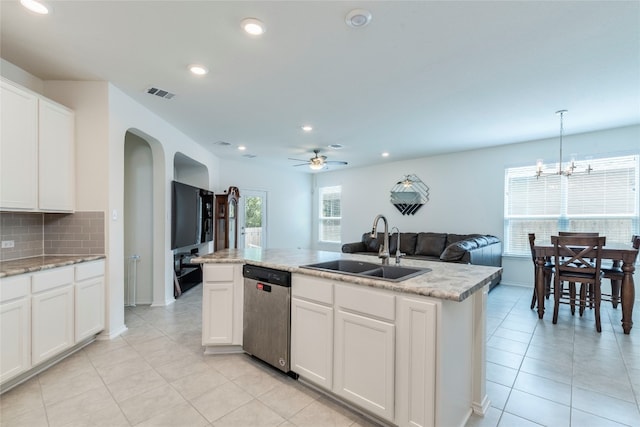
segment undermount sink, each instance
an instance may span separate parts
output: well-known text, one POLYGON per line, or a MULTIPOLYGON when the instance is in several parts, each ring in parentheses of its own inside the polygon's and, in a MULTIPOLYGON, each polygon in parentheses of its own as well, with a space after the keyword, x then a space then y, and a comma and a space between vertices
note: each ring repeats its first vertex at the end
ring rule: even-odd
POLYGON ((306 268, 333 272, 363 277, 370 277, 395 282, 402 281, 425 273, 432 270, 428 268, 419 268, 399 266, 386 265, 350 260, 336 260, 327 262, 305 265, 300 268, 306 268))

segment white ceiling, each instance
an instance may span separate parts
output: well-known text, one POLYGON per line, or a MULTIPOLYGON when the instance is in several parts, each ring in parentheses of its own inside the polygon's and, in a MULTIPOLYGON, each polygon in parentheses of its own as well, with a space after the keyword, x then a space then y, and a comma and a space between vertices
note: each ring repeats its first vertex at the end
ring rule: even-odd
POLYGON ((274 166, 295 168, 289 157, 308 159, 316 147, 331 160, 345 160, 352 167, 556 136, 560 129, 555 110, 566 109, 565 134, 571 134, 640 123, 640 1, 253 1, 49 1, 54 13, 42 17, 25 10, 17 0, 0 1, 1 57, 44 80, 107 80, 221 158, 237 158, 249 162, 270 161, 274 166), (366 8, 374 17, 368 26, 356 30, 345 25, 345 15, 354 8, 366 8), (268 30, 261 38, 249 37, 240 30, 240 21, 249 16, 264 21, 268 30), (190 63, 204 63, 211 71, 206 77, 195 77, 186 70, 190 63), (144 93, 151 85, 177 94, 171 101, 144 93), (308 123, 315 128, 307 135, 299 127, 308 123), (335 152, 326 146, 341 143, 345 148, 335 152), (237 150, 238 144, 249 147, 244 153, 237 150), (387 160, 380 157, 382 151, 391 152, 387 160), (245 153, 257 157, 242 159, 245 153), (232 145, 219 146, 221 140, 232 145))

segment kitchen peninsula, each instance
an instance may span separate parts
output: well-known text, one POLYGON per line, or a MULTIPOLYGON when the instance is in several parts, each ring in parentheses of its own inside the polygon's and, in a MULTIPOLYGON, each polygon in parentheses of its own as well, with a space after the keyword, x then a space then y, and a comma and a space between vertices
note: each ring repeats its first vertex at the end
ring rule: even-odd
POLYGON ((229 249, 194 258, 192 262, 203 263, 203 315, 202 342, 207 354, 242 351, 243 323, 243 264, 261 266, 291 273, 291 369, 305 383, 336 398, 389 425, 408 426, 463 426, 472 411, 483 415, 489 404, 485 389, 486 298, 490 281, 501 273, 501 268, 429 261, 401 260, 404 267, 429 268, 428 272, 398 282, 306 268, 301 266, 337 260, 378 261, 371 256, 296 249, 229 249))

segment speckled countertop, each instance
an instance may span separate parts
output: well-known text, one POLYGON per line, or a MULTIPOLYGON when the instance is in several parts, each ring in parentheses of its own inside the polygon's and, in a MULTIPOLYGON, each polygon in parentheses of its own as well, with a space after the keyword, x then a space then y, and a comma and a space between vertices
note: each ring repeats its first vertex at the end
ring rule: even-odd
POLYGON ((501 273, 503 268, 432 261, 425 261, 402 259, 401 266, 429 268, 433 271, 399 282, 391 282, 374 278, 353 276, 345 274, 302 268, 299 266, 335 260, 356 260, 377 263, 381 263, 378 258, 365 255, 346 254, 337 252, 319 251, 299 249, 249 249, 241 250, 227 249, 192 259, 192 263, 244 263, 282 270, 340 281, 398 292, 415 294, 453 301, 462 301, 486 285, 501 273))
POLYGON ((0 262, 0 278, 59 267, 106 258, 104 255, 45 255, 40 256, 0 262))

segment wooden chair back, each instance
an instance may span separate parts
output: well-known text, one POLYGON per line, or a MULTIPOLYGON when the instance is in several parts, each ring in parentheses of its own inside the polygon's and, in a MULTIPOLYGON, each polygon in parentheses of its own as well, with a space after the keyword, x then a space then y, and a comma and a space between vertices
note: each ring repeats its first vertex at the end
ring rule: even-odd
POLYGON ((551 241, 554 246, 555 264, 556 273, 555 280, 557 284, 562 281, 600 284, 602 254, 601 251, 606 242, 606 237, 575 235, 571 236, 551 236, 551 241))

